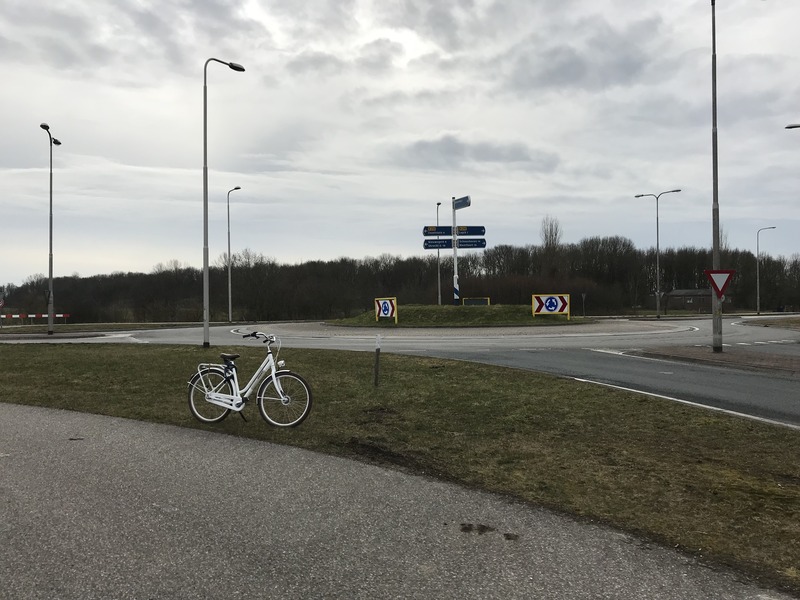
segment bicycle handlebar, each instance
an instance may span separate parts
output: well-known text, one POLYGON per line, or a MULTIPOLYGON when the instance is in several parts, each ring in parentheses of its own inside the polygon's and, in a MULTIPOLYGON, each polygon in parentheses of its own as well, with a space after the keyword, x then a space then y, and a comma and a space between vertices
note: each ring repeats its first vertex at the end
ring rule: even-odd
POLYGON ((252 332, 241 337, 246 338, 250 338, 250 337, 258 339, 264 337, 263 343, 271 344, 276 342, 277 340, 276 336, 271 334, 267 334, 262 332, 252 332))

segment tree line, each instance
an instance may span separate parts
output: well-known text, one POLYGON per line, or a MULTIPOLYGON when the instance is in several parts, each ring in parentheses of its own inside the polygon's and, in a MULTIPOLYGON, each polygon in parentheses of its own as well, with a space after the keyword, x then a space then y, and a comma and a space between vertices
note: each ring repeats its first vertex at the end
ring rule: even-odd
MULTIPOLYGON (((627 237, 589 237, 577 243, 561 244, 558 222, 550 222, 548 231, 543 223, 541 245, 499 245, 480 252, 466 252, 457 258, 461 297, 489 297, 492 304, 530 304, 532 293, 572 294, 574 314, 582 306, 587 314, 626 314, 655 306, 656 274, 655 249, 639 250, 627 237)), ((386 254, 375 257, 283 264, 249 249, 231 256, 233 320, 264 321, 341 318, 372 309, 375 297, 398 297, 398 304, 437 304, 439 271, 441 275, 442 304, 452 304, 453 256, 442 256, 439 265, 435 253, 405 258, 386 254)), ((149 273, 116 273, 86 277, 57 277, 54 281, 55 311, 69 313, 73 322, 202 322, 202 270, 172 261, 158 265, 149 273)), ((789 258, 762 256, 760 267, 760 296, 762 311, 800 308, 800 253, 789 258)), ((661 291, 710 289, 704 271, 712 265, 710 248, 685 247, 660 251, 661 291)), ((751 252, 724 248, 721 253, 722 268, 737 271, 727 292, 726 308, 754 310, 756 306, 756 258, 751 252)), ((33 275, 20 285, 6 284, 4 312, 46 313, 48 281, 44 275, 33 275)), ((211 321, 228 320, 228 268, 224 254, 209 270, 211 321)), ((660 304, 669 311, 669 296, 660 304)))

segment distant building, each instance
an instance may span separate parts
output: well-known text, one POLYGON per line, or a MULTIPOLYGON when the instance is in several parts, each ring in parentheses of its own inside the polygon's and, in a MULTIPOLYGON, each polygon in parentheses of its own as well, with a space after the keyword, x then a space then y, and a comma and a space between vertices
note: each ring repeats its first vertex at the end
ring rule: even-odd
MULTIPOLYGON (((673 290, 665 294, 665 310, 679 310, 690 311, 700 313, 711 313, 712 290, 709 288, 705 289, 695 289, 673 290)), ((732 304, 732 297, 729 293, 725 293, 723 306, 732 304)))

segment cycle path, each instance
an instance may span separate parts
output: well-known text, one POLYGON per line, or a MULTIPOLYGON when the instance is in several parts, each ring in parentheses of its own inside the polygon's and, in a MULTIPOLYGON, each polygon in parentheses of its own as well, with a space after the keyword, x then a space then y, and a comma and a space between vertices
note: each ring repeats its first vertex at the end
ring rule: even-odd
POLYGON ((608 528, 420 476, 297 449, 208 432, 95 415, 0 403, 0 501, 5 516, 0 522, 0 599, 306 598, 601 599, 789 600, 790 596, 761 588, 732 572, 712 569, 697 559, 608 528))

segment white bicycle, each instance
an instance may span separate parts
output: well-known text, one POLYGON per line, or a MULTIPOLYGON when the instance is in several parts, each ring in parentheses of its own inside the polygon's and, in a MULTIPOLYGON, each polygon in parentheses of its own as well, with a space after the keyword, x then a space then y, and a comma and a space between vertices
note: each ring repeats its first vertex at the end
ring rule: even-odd
POLYGON ((232 411, 241 412, 258 384, 256 399, 260 414, 270 424, 281 427, 293 427, 299 425, 309 414, 312 404, 312 395, 310 387, 302 377, 284 368, 285 361, 275 361, 281 345, 275 336, 255 331, 242 337, 261 339, 267 346, 267 356, 245 386, 240 389, 235 361, 241 354, 219 354, 224 364, 201 363, 188 383, 188 399, 190 411, 195 418, 204 423, 216 423, 222 421, 232 411), (278 349, 273 356, 272 343, 279 343, 278 349))

